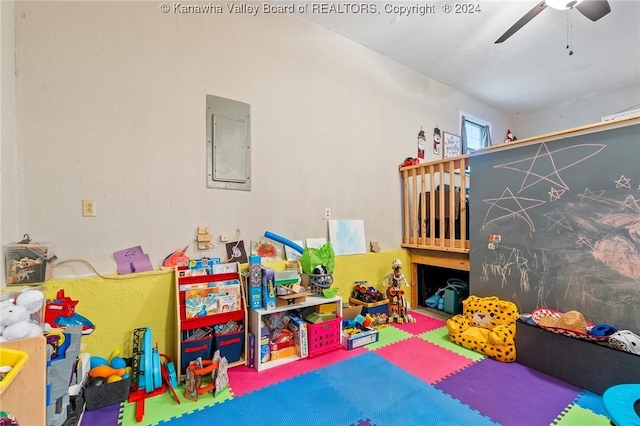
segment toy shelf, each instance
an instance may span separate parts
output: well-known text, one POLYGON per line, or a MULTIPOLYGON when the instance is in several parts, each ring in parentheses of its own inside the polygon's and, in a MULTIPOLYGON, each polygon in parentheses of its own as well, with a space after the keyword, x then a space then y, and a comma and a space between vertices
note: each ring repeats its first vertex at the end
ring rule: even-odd
POLYGON ((302 309, 315 306, 332 303, 336 305, 336 313, 338 317, 342 317, 342 298, 338 296, 332 298, 328 298, 312 296, 308 296, 305 301, 300 303, 277 307, 271 310, 260 309, 250 310, 249 317, 249 332, 256 336, 256 353, 254 363, 254 368, 259 372, 293 362, 302 359, 297 355, 293 355, 285 358, 264 362, 260 362, 260 346, 259 342, 260 338, 260 330, 263 316, 269 315, 274 313, 302 309))
POLYGON ((21 371, 16 375, 14 379, 4 390, 0 399, 0 411, 6 411, 14 415, 21 425, 46 425, 46 383, 47 369, 46 340, 44 336, 38 336, 24 339, 2 342, 0 348, 26 352, 28 357, 21 371))
POLYGON ((175 279, 177 331, 175 358, 175 365, 180 382, 184 379, 185 372, 183 366, 183 355, 196 353, 206 359, 211 359, 215 350, 215 342, 219 339, 214 335, 208 336, 192 341, 185 339, 184 334, 197 330, 212 327, 232 321, 243 325, 243 330, 233 335, 240 335, 239 341, 242 346, 239 360, 229 360, 229 368, 241 365, 246 365, 247 337, 246 331, 248 322, 245 292, 240 275, 240 265, 235 263, 235 272, 228 272, 194 276, 181 276, 186 268, 179 267, 175 269, 175 279), (186 318, 186 306, 185 295, 189 285, 200 284, 211 284, 220 283, 237 279, 239 292, 239 309, 227 312, 216 313, 190 318, 186 318))

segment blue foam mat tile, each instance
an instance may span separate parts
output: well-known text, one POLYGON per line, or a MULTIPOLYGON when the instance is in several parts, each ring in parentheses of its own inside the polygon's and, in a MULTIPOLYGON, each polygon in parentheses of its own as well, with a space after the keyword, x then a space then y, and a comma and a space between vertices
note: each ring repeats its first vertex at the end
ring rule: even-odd
MULTIPOLYGON (((368 389, 375 401, 376 408, 393 410, 396 406, 404 406, 404 397, 429 386, 426 382, 421 381, 414 376, 389 362, 374 352, 367 352, 355 357, 335 364, 328 368, 324 368, 317 371, 345 400, 356 406, 361 406, 363 401, 363 392, 368 389)), ((367 410, 371 409, 368 403, 367 410)))
POLYGON ((349 425, 367 416, 362 410, 344 398, 316 372, 312 372, 280 383, 278 386, 265 388, 192 413, 188 416, 171 419, 170 424, 190 426, 215 424, 222 425, 245 425, 256 424, 261 425, 298 426, 302 424, 312 426, 349 425), (280 404, 285 401, 285 405, 280 404))
POLYGON ((368 416, 369 420, 378 425, 390 426, 427 425, 493 426, 501 425, 431 385, 402 398, 401 402, 393 410, 387 409, 381 409, 376 406, 368 416))
POLYGON ((602 400, 602 396, 586 390, 583 390, 574 401, 575 404, 583 408, 590 410, 595 413, 607 417, 608 414, 605 408, 602 400))

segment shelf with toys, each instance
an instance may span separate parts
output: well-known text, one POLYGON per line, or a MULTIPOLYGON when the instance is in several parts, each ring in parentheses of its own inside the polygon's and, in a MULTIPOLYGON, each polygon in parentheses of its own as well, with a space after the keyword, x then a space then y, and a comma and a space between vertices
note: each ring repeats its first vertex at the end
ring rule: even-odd
POLYGON ((175 270, 175 283, 177 317, 177 343, 175 364, 179 380, 183 380, 189 363, 199 357, 209 361, 217 348, 222 356, 226 357, 230 367, 246 365, 246 328, 248 324, 246 298, 240 280, 239 263, 230 263, 220 264, 218 259, 189 260, 189 266, 178 266, 175 270))
MULTIPOLYGON (((336 320, 340 323, 342 315, 342 298, 338 296, 329 298, 314 296, 306 296, 302 302, 282 306, 278 306, 273 309, 253 309, 249 311, 249 333, 256 337, 254 367, 258 372, 293 362, 302 358, 297 353, 286 357, 262 362, 260 355, 260 335, 261 337, 265 317, 273 314, 290 312, 291 311, 304 311, 305 309, 318 307, 322 305, 332 305, 331 310, 335 312, 336 320)), ((341 345, 338 337, 337 346, 341 345)), ((322 322, 318 326, 322 327, 322 322)))

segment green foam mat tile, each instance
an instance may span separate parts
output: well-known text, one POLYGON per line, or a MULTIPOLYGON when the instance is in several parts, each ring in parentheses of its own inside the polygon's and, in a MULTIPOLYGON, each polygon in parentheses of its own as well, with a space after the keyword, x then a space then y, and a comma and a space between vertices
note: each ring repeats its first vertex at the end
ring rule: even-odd
POLYGON ((610 420, 605 416, 594 413, 594 412, 576 405, 570 405, 553 423, 554 425, 561 426, 610 426, 610 420))
POLYGON ((449 333, 446 326, 431 331, 420 334, 418 337, 465 357, 477 362, 487 357, 485 355, 460 346, 454 343, 449 340, 449 333))
POLYGON ((412 334, 406 332, 394 327, 384 327, 379 329, 379 338, 377 342, 371 343, 364 346, 368 350, 375 350, 381 347, 398 342, 399 341, 407 339, 413 336, 412 334))
POLYGON ((210 393, 206 393, 198 396, 198 401, 193 401, 189 400, 184 397, 184 384, 174 389, 181 402, 179 405, 168 390, 164 393, 144 400, 145 405, 144 416, 141 422, 137 422, 135 417, 136 403, 125 402, 122 412, 122 420, 121 424, 124 426, 144 426, 155 425, 168 419, 177 417, 203 409, 233 398, 229 388, 222 391, 219 395, 215 397, 210 393))

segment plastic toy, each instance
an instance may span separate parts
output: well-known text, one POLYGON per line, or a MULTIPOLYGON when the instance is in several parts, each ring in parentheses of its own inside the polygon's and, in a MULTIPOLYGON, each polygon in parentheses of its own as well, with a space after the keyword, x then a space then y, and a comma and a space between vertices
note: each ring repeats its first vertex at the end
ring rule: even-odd
POLYGON ((266 231, 264 235, 265 237, 281 243, 297 251, 302 254, 304 250, 302 247, 292 241, 278 235, 272 233, 268 231, 266 231))
POLYGON ((506 143, 516 141, 517 139, 513 133, 508 129, 506 133, 505 141, 504 142, 506 143))
POLYGON ((416 165, 420 164, 420 160, 417 158, 407 157, 402 164, 401 167, 416 165))
POLYGON ((367 286, 368 283, 365 281, 356 281, 354 288, 353 287, 352 297, 365 303, 371 303, 381 301, 385 299, 385 295, 377 290, 376 288, 371 286, 367 286))
POLYGON ((516 305, 509 301, 502 300, 494 296, 482 298, 472 295, 463 301, 463 312, 448 319, 446 323, 451 341, 466 348, 486 355, 498 361, 505 362, 515 362, 516 356, 515 336, 516 332, 516 321, 519 315, 516 305))
POLYGON ((75 312, 75 307, 80 301, 66 297, 63 288, 57 292, 56 299, 46 303, 45 318, 45 322, 52 327, 64 327, 78 325, 82 325, 82 335, 90 335, 95 329, 95 325, 90 320, 75 312))
POLYGON ((407 288, 410 288, 411 286, 405 277, 402 272, 402 263, 399 259, 395 259, 392 264, 393 273, 387 275, 384 280, 383 284, 386 288, 386 294, 389 301, 388 312, 389 317, 388 320, 389 323, 394 322, 402 323, 404 322, 413 323, 417 322, 409 312, 410 306, 405 297, 402 288, 403 282, 407 288))

